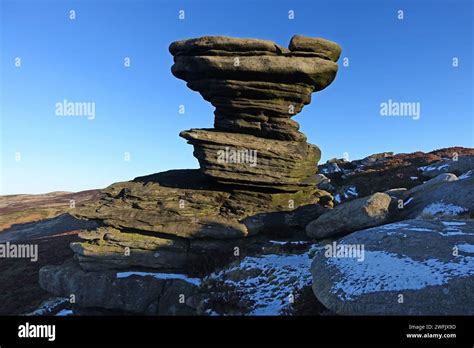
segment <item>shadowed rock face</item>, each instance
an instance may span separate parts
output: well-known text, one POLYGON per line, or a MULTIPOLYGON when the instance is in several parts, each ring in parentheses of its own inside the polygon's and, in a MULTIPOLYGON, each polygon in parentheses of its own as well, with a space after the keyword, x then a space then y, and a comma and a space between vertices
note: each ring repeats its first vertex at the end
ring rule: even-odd
POLYGON ((299 124, 290 118, 302 111, 303 106, 310 103, 312 93, 324 89, 334 80, 338 67, 336 63, 341 51, 338 45, 328 40, 298 36, 292 37, 288 50, 268 40, 241 39, 218 36, 211 36, 174 42, 169 49, 174 58, 172 73, 177 77, 186 81, 189 88, 198 92, 215 107, 214 130, 189 130, 179 134, 195 147, 194 155, 198 158, 203 172, 221 182, 268 186, 287 191, 298 191, 297 185, 307 185, 315 181, 310 179, 316 174, 316 166, 320 156, 319 148, 306 144, 306 136, 299 131, 299 124), (218 152, 226 148, 256 151, 259 162, 255 166, 242 169, 241 163, 227 163, 223 165, 219 160, 218 152))

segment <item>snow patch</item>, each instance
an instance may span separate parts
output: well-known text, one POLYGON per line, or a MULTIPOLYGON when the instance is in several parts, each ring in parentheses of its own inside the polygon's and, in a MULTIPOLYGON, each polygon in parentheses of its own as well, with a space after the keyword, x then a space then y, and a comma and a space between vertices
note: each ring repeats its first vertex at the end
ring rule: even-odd
POLYGON ((253 303, 252 309, 248 315, 278 315, 290 302, 290 295, 294 296, 296 291, 310 284, 312 280, 310 271, 311 259, 308 252, 300 254, 266 254, 258 256, 248 256, 242 259, 239 265, 211 274, 209 277, 213 279, 217 279, 234 286, 243 292, 245 299, 253 303), (245 271, 250 271, 257 270, 254 275, 246 277, 244 279, 236 281, 229 279, 230 274, 234 272, 245 271))
POLYGON ((465 244, 460 244, 455 246, 459 249, 458 250, 463 252, 468 253, 474 254, 474 246, 473 244, 463 243, 465 244))
POLYGON ((466 223, 461 221, 441 221, 444 226, 446 226, 440 234, 441 235, 445 237, 453 236, 466 235, 473 235, 474 233, 465 232, 460 229, 460 227, 466 225, 466 223))
POLYGON ((439 215, 439 214, 444 215, 457 215, 467 211, 467 209, 457 205, 449 203, 448 204, 443 202, 444 201, 439 201, 434 203, 433 203, 423 209, 422 214, 439 215))
POLYGON ((350 195, 357 197, 358 195, 357 188, 354 186, 352 186, 348 188, 346 192, 350 195))
POLYGON ((36 315, 40 316, 45 315, 49 315, 54 312, 57 308, 58 307, 67 303, 69 303, 69 298, 59 297, 58 298, 54 298, 45 302, 38 308, 29 315, 36 315))
POLYGON ((129 272, 119 272, 116 274, 116 278, 126 278, 134 275, 139 276, 151 276, 157 279, 170 280, 176 279, 180 279, 188 282, 197 286, 201 286, 201 279, 197 278, 192 278, 184 274, 171 273, 153 272, 136 272, 133 271, 129 272))
POLYGON ((303 245, 308 243, 308 241, 282 241, 270 240, 269 242, 273 244, 282 245, 303 245))
POLYGON ((365 251, 365 259, 362 263, 350 258, 330 258, 326 261, 337 268, 343 278, 334 284, 331 291, 343 300, 353 300, 355 296, 381 291, 396 291, 414 289, 420 289, 430 286, 445 284, 455 277, 465 277, 474 275, 474 257, 466 256, 459 256, 455 262, 443 262, 434 258, 422 261, 416 261, 409 257, 381 251, 365 251))
POLYGON ((402 223, 394 223, 390 224, 384 225, 379 228, 382 230, 395 230, 404 228, 410 226, 410 224, 402 223))
POLYGON ((444 164, 439 166, 433 165, 418 167, 418 170, 420 170, 424 172, 427 172, 437 170, 441 170, 450 166, 449 164, 444 164))
POLYGON ((398 235, 404 237, 402 238, 406 238, 407 236, 406 234, 398 231, 390 231, 386 233, 386 234, 390 236, 394 235, 398 235))
POLYGON ((474 170, 469 170, 468 172, 464 173, 460 176, 459 175, 458 180, 461 180, 466 179, 471 177, 474 172, 474 170))
POLYGON ((441 221, 443 225, 448 226, 461 226, 466 225, 466 222, 458 221, 441 221))

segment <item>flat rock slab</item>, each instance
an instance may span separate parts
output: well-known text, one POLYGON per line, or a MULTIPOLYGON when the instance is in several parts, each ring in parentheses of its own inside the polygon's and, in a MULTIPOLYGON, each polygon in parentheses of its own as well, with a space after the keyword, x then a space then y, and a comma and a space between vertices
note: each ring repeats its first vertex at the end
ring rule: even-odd
POLYGON ((222 132, 206 129, 194 129, 181 132, 180 136, 188 140, 195 148, 194 154, 199 161, 203 173, 224 184, 231 184, 272 188, 284 191, 298 191, 303 187, 314 186, 316 170, 316 164, 321 155, 319 148, 304 142, 273 140, 260 138, 252 135, 222 132))
POLYGON ((31 240, 65 233, 77 230, 97 227, 98 223, 94 221, 78 219, 68 214, 63 214, 57 217, 23 224, 12 225, 12 227, 0 233, 0 242, 11 241, 9 242, 24 240, 31 240))
POLYGON ((337 241, 340 248, 363 246, 364 252, 354 257, 357 253, 335 254, 323 246, 316 252, 312 265, 313 290, 317 298, 329 309, 339 314, 348 315, 474 315, 474 309, 474 220, 407 220, 390 224, 359 231, 337 241))
POLYGON ((279 53, 286 50, 272 41, 252 38, 236 38, 224 36, 205 36, 203 37, 195 38, 177 41, 172 43, 169 48, 170 53, 173 55, 197 55, 207 53, 214 50, 233 52, 261 51, 271 53, 279 53))

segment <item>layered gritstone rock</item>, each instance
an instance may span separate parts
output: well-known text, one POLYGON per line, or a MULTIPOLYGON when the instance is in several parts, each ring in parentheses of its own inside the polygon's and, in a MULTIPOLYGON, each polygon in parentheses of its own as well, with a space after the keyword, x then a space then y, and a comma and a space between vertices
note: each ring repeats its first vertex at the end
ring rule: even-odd
MULTIPOLYGON (((200 170, 175 170, 137 178, 132 181, 116 183, 102 190, 100 201, 86 204, 75 212, 76 217, 94 220, 101 224, 98 229, 80 231, 81 241, 71 244, 75 259, 62 266, 47 266, 40 273, 40 284, 47 290, 61 296, 67 296, 81 287, 78 306, 101 307, 97 300, 97 290, 110 291, 110 296, 102 300, 104 308, 157 314, 188 313, 191 307, 167 301, 178 297, 170 291, 181 291, 184 275, 202 274, 211 258, 215 264, 221 255, 234 258, 247 250, 259 250, 265 232, 288 234, 302 232, 307 223, 318 218, 332 203, 332 195, 316 187, 316 172, 321 153, 317 147, 307 143, 296 122, 291 119, 311 100, 311 94, 328 86, 335 78, 340 50, 338 45, 327 40, 297 36, 292 38, 288 50, 268 40, 244 39, 215 36, 174 42, 169 49, 174 58, 173 75, 186 81, 189 88, 198 92, 215 107, 214 129, 193 129, 181 132, 181 136, 194 146, 194 154, 200 165, 200 170), (100 289, 88 291, 82 287, 84 283, 97 283, 100 289), (143 302, 132 304, 122 299, 141 296, 143 302), (123 279, 134 272, 141 274, 143 278, 123 279), (156 290, 143 292, 147 285, 156 290)), ((196 292, 194 284, 189 292, 196 292)))
POLYGON ((261 138, 245 134, 228 133, 202 129, 193 129, 193 130, 181 132, 180 136, 188 140, 195 148, 194 155, 198 159, 203 173, 212 177, 220 183, 276 189, 284 191, 297 191, 306 186, 311 186, 315 184, 315 177, 316 171, 315 166, 321 155, 319 148, 306 142, 288 141, 282 141, 261 138))
POLYGON ((293 36, 288 50, 268 40, 240 39, 221 37, 205 37, 175 42, 169 48, 174 57, 172 72, 175 76, 186 81, 189 88, 198 92, 215 107, 214 130, 191 130, 180 133, 195 147, 195 154, 204 172, 220 182, 263 186, 286 190, 298 190, 295 186, 315 183, 310 178, 316 174, 316 166, 320 156, 319 148, 306 145, 306 137, 299 130, 299 124, 290 118, 302 111, 303 106, 310 103, 312 92, 324 89, 334 80, 338 67, 335 62, 340 56, 340 46, 324 39, 293 36), (219 157, 219 151, 229 153, 255 153, 257 158, 252 167, 243 168, 242 161, 219 157))

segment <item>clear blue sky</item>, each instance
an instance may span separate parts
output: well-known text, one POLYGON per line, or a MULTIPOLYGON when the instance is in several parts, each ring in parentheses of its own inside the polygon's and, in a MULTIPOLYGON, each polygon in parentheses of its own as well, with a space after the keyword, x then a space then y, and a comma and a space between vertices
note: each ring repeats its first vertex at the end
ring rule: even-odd
POLYGON ((223 35, 269 39, 286 47, 293 34, 322 37, 335 41, 343 47, 342 57, 349 57, 349 67, 340 67, 336 81, 326 89, 313 95, 313 102, 295 118, 310 141, 322 149, 324 161, 348 153, 351 160, 384 151, 404 152, 425 151, 456 145, 473 147, 473 6, 470 0, 420 1, 312 1, 308 0, 288 1, 216 1, 13 1, 1 0, 1 170, 1 194, 46 192, 60 190, 75 191, 101 187, 138 176, 175 168, 195 168, 199 165, 192 154, 193 148, 177 135, 181 130, 213 126, 213 107, 169 72, 173 60, 167 48, 172 41, 206 35, 223 35), (96 116, 93 121, 83 117, 60 117, 55 115, 55 104, 65 99, 72 101, 90 101, 96 103, 96 116), (407 117, 381 117, 380 103, 389 100, 421 103, 421 118, 415 121, 407 117), (131 68, 123 67, 124 57, 131 57, 131 68), (70 9, 76 10, 76 20, 68 19, 70 9), (295 20, 288 20, 288 10, 295 10, 295 20), (404 10, 404 20, 397 20, 398 9, 404 10), (459 67, 453 68, 452 57, 459 57, 459 67), (178 114, 179 104, 185 104, 185 115, 178 114), (185 10, 185 20, 178 20, 178 12, 185 10), (21 68, 15 67, 15 57, 21 57, 21 68), (124 152, 130 152, 130 161, 124 161, 124 152), (21 161, 14 160, 16 152, 21 153, 21 161))

